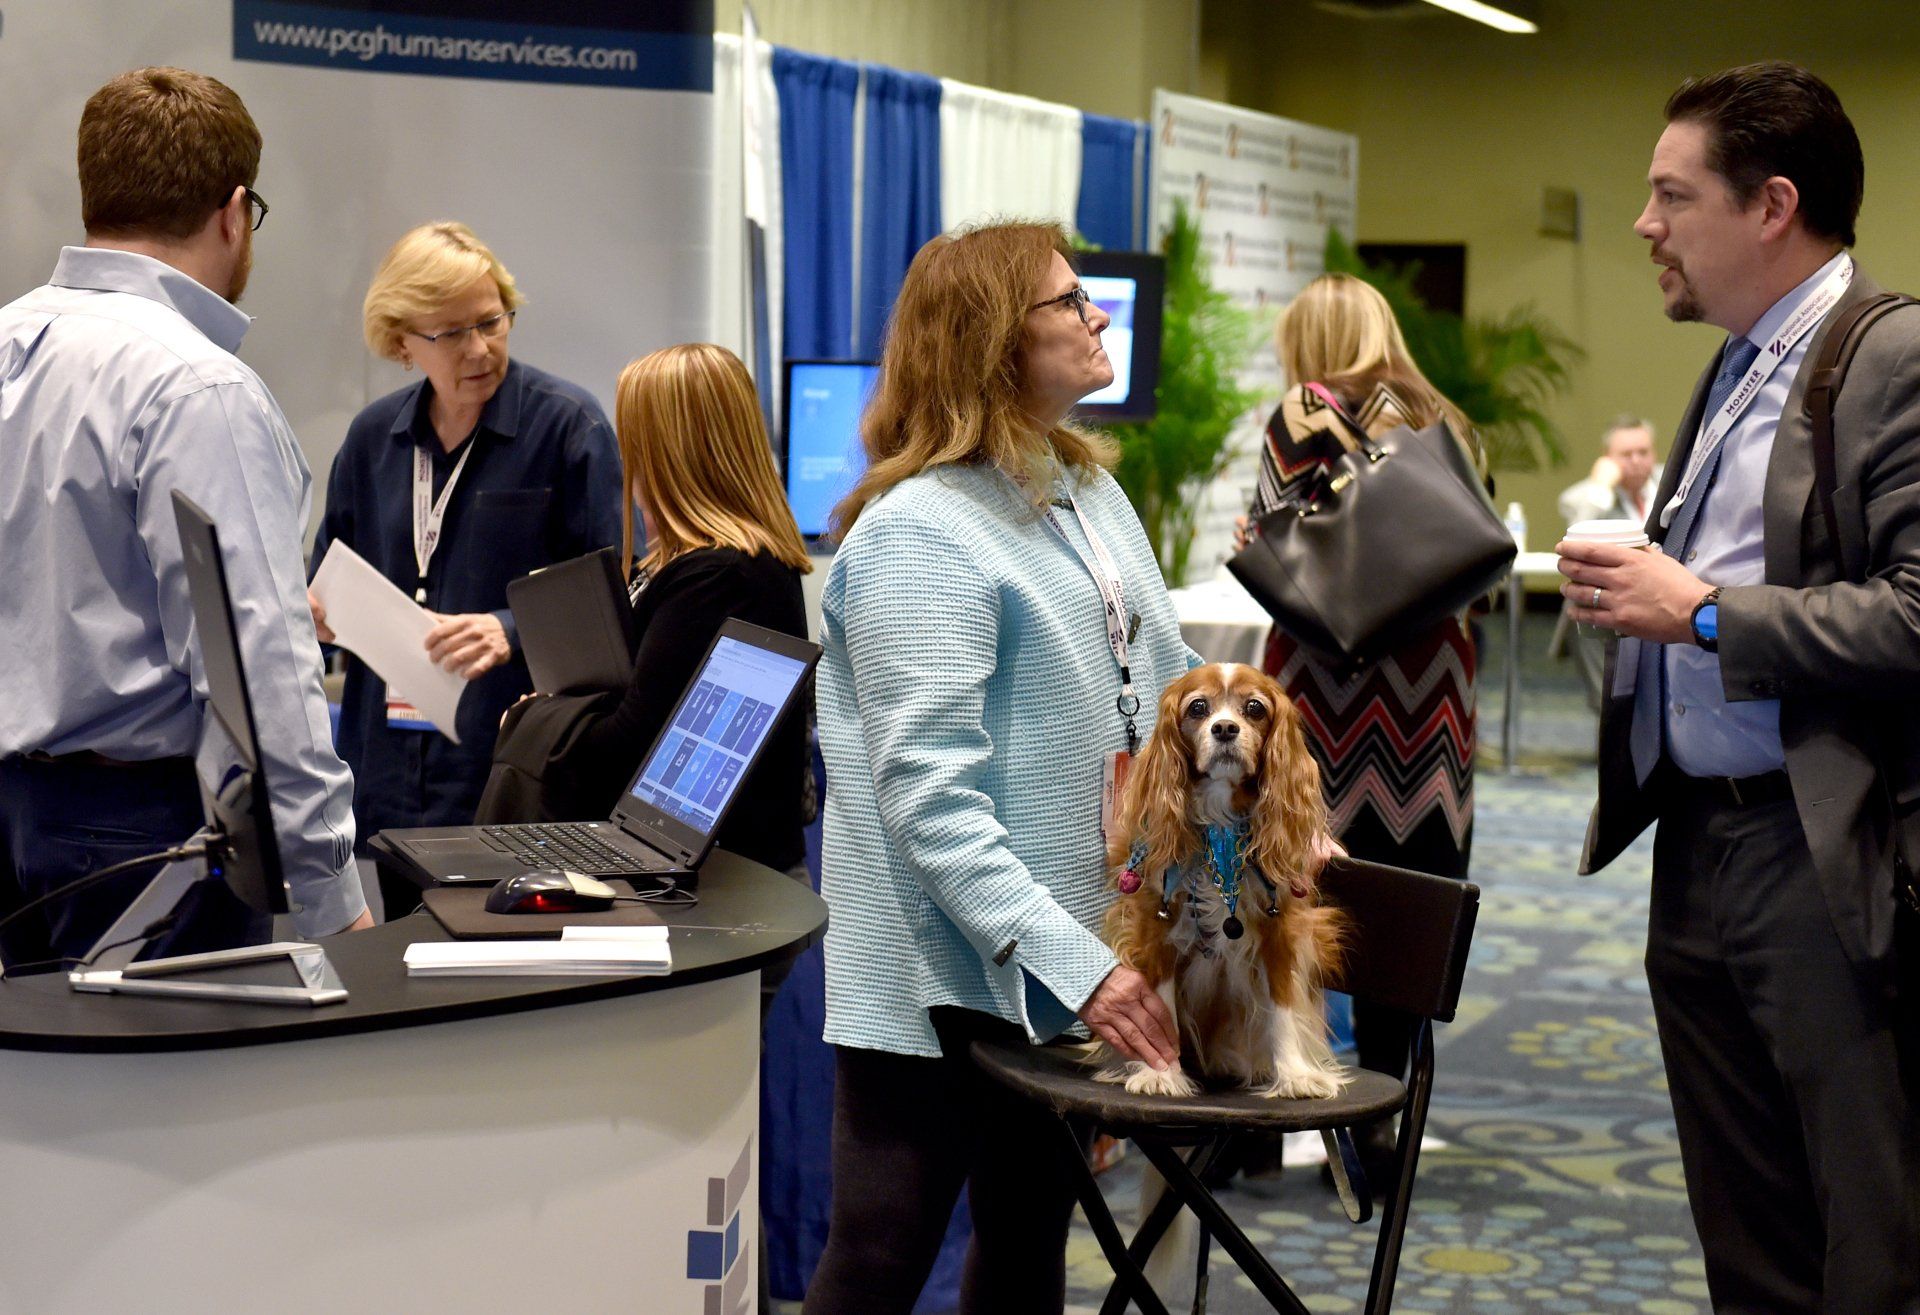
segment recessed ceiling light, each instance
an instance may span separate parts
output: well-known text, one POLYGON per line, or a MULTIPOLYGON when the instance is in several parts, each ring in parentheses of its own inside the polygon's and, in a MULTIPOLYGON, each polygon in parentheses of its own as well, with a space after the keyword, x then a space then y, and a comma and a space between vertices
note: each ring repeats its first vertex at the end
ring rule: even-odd
POLYGON ((1426 0, 1430 4, 1492 27, 1503 32, 1519 34, 1536 34, 1539 30, 1537 24, 1481 0, 1426 0))

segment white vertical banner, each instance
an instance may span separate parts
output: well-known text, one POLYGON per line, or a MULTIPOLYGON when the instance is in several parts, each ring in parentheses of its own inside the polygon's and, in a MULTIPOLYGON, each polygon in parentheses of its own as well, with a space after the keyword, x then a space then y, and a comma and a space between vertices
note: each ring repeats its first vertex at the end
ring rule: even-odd
POLYGON ((1241 372, 1241 386, 1260 392, 1263 400, 1235 431, 1235 458, 1210 489, 1198 521, 1190 578, 1205 579, 1231 550, 1233 522, 1252 502, 1265 423, 1286 382, 1281 377, 1270 332, 1279 312, 1322 268, 1328 227, 1354 242, 1359 140, 1352 135, 1202 99, 1156 89, 1153 101, 1150 193, 1155 248, 1171 224, 1176 202, 1183 202, 1198 224, 1212 283, 1254 313, 1267 331, 1241 372))
POLYGON ((778 105, 771 72, 771 45, 761 41, 748 83, 744 79, 740 37, 720 32, 713 37, 714 148, 716 161, 742 160, 743 168, 715 167, 711 176, 713 241, 709 249, 711 308, 709 339, 748 360, 751 346, 748 335, 747 246, 744 236, 747 178, 756 173, 766 212, 765 237, 769 305, 775 308, 769 326, 771 359, 780 361, 783 228, 778 105), (743 120, 750 99, 761 127, 757 159, 746 155, 743 120))

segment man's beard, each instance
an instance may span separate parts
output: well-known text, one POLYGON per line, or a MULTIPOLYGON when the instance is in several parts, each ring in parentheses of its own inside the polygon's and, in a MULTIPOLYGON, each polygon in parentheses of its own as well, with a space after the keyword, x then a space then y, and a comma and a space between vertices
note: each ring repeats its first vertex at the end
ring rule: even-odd
POLYGON ((238 305, 246 288, 252 268, 252 247, 251 230, 246 237, 244 247, 238 258, 237 263, 226 298, 231 304, 238 305))
POLYGON ((1703 318, 1703 311, 1684 275, 1677 268, 1674 272, 1682 279, 1682 285, 1677 297, 1665 310, 1667 317, 1675 323, 1701 322, 1703 318))

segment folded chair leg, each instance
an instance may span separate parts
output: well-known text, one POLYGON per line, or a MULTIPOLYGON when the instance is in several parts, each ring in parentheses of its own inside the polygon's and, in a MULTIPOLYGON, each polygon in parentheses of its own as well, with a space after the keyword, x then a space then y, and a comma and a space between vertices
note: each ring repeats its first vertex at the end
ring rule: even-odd
POLYGON ((1166 1180, 1208 1228, 1218 1236, 1220 1243, 1257 1289, 1275 1309, 1290 1315, 1312 1315, 1309 1311, 1180 1157, 1167 1147, 1150 1143, 1137 1143, 1166 1180))
POLYGON ((1373 1210, 1370 1188, 1349 1127, 1321 1128, 1320 1133, 1328 1158, 1328 1166, 1344 1210, 1352 1223, 1361 1224, 1370 1220, 1373 1210))
POLYGON ((1208 1289, 1211 1242, 1210 1231, 1203 1221, 1198 1228, 1198 1246, 1196 1262, 1195 1291, 1192 1308, 1192 1315, 1205 1315, 1208 1289))
POLYGON ((1413 1033, 1411 1067, 1406 1100, 1400 1123, 1397 1153, 1400 1162, 1398 1179, 1382 1213, 1366 1308, 1367 1315, 1386 1315, 1390 1309, 1409 1211, 1414 1179, 1431 1097, 1434 1067, 1432 1021, 1422 1018, 1413 1033))
POLYGON ((1148 1283, 1139 1265, 1130 1254, 1083 1153, 1079 1139, 1065 1119, 1056 1117, 1060 1135, 1059 1147, 1064 1164, 1087 1219, 1115 1275, 1115 1288, 1129 1293, 1145 1315, 1169 1315, 1167 1308, 1148 1283))
MULTIPOLYGON (((1128 1246, 1129 1255, 1142 1272, 1154 1249, 1165 1235, 1180 1210, 1185 1208, 1178 1193, 1169 1189, 1157 1201, 1140 1224, 1128 1246)), ((1206 1175, 1234 1140, 1233 1134, 1227 1132, 1197 1147, 1187 1156, 1186 1163, 1197 1178, 1206 1175)), ((1100 1315, 1124 1315, 1131 1291, 1116 1278, 1101 1306, 1100 1315)))

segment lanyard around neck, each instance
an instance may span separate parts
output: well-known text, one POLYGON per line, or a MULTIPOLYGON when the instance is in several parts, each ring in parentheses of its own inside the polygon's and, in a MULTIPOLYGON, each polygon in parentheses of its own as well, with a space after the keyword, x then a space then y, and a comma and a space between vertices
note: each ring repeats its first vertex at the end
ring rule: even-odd
POLYGON ((1119 669, 1122 689, 1114 704, 1124 720, 1129 756, 1137 750, 1138 738, 1135 717, 1141 705, 1132 683, 1128 641, 1129 615, 1120 574, 1106 546, 1076 501, 1069 500, 1091 552, 1091 556, 1074 543, 1049 505, 1044 515, 1051 529, 1075 554, 1093 579, 1102 599, 1108 643, 1119 669))
POLYGON ((1761 348, 1751 367, 1717 410, 1707 418, 1689 455, 1684 475, 1675 492, 1659 514, 1662 527, 1669 526, 1677 509, 1685 502, 1703 468, 1777 368, 1798 342, 1826 316, 1848 287, 1855 271, 1851 259, 1843 257, 1839 265, 1789 315, 1779 331, 1761 348))
POLYGON ((458 480, 477 441, 470 437, 462 454, 446 481, 438 498, 432 497, 432 455, 424 445, 415 444, 412 520, 418 580, 414 601, 424 606, 426 600, 426 587, 429 565, 438 545, 447 508, 458 480))

